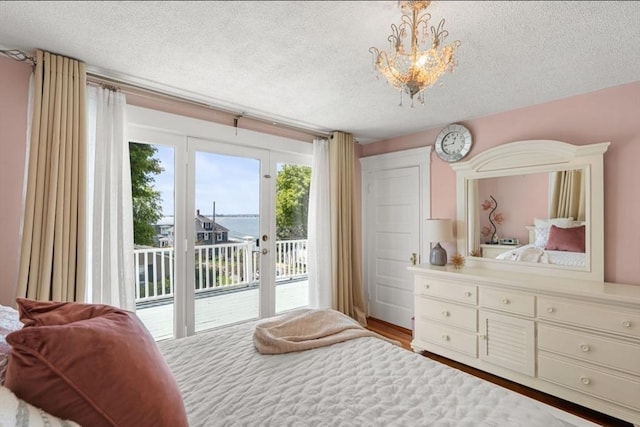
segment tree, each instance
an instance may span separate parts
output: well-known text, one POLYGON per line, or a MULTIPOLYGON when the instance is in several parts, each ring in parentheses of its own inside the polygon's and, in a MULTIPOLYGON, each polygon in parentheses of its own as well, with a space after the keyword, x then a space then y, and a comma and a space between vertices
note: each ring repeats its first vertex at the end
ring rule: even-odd
POLYGON ((156 234, 155 225, 162 216, 161 195, 154 187, 154 176, 162 172, 163 170, 158 159, 153 157, 157 150, 156 148, 148 144, 142 144, 129 142, 129 149, 131 172, 132 200, 133 204, 134 244, 151 246, 154 242, 153 238, 156 234))
POLYGON ((276 219, 277 239, 282 240, 307 239, 307 226, 309 195, 311 176, 311 168, 307 166, 291 165, 284 165, 278 173, 276 183, 276 219))

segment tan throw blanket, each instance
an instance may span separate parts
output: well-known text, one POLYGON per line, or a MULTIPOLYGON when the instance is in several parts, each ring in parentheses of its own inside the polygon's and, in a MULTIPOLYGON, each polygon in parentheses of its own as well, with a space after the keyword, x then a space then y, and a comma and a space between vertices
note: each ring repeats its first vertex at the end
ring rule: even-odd
POLYGON ((256 325, 253 337, 254 345, 261 354, 279 354, 306 350, 329 345, 361 337, 377 337, 399 345, 399 343, 385 338, 362 327, 358 322, 339 312, 331 309, 300 309, 263 322, 256 325))

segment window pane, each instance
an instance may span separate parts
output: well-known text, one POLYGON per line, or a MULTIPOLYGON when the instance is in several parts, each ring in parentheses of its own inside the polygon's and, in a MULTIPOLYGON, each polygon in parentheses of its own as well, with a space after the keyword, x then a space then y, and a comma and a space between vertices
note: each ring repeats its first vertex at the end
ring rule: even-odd
POLYGON ((310 183, 311 177, 311 167, 292 164, 278 163, 277 168, 276 195, 276 271, 276 313, 308 306, 307 240, 307 225, 310 183))
POLYGON ((174 237, 174 148, 149 144, 129 143, 131 171, 134 230, 134 259, 136 271, 136 287, 135 291, 136 313, 156 340, 174 338, 174 270, 175 266, 174 237))
POLYGON ((196 202, 195 227, 199 237, 195 243, 195 332, 257 318, 259 314, 259 269, 256 242, 259 233, 260 163, 257 159, 196 151, 195 198, 196 202))

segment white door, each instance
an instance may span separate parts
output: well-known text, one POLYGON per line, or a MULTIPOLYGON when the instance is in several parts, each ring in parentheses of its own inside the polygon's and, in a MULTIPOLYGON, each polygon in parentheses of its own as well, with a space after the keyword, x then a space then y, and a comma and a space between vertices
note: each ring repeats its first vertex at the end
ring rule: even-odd
POLYGON ((311 170, 309 157, 195 138, 188 138, 188 161, 187 214, 197 219, 187 223, 187 270, 194 273, 187 276, 187 333, 190 334, 225 325, 266 317, 308 305, 308 284, 306 266, 306 217, 311 170), (239 220, 255 222, 256 228, 251 235, 244 227, 236 228, 239 220), (295 211, 288 214, 277 213, 284 210, 295 211), (287 203, 291 198, 296 203, 287 203))
POLYGON ((414 315, 414 292, 413 277, 406 268, 411 264, 411 254, 416 254, 416 262, 420 263, 423 257, 422 219, 430 217, 429 176, 429 167, 430 147, 414 149, 363 158, 361 159, 363 191, 363 273, 369 316, 409 329, 411 328, 411 319, 414 315))

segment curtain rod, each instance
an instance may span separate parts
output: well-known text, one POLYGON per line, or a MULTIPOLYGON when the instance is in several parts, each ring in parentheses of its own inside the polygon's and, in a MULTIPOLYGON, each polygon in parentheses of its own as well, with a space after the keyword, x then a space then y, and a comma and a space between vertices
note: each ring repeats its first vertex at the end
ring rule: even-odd
POLYGON ((237 128, 237 120, 241 118, 245 118, 271 126, 304 134, 315 137, 328 137, 329 133, 317 131, 285 124, 278 123, 272 120, 251 116, 244 112, 237 112, 213 106, 205 102, 192 99, 129 83, 116 79, 104 76, 88 70, 87 77, 87 82, 105 86, 111 89, 124 91, 139 96, 146 96, 150 99, 156 99, 159 97, 180 102, 198 107, 205 108, 214 112, 228 115, 232 117, 237 128))
MULTIPOLYGON (((315 137, 328 137, 329 133, 317 131, 285 124, 280 124, 273 120, 250 116, 245 112, 236 112, 211 105, 205 102, 199 101, 149 88, 144 87, 101 75, 88 69, 87 74, 87 79, 88 83, 98 84, 113 90, 121 90, 139 96, 145 96, 145 94, 151 99, 158 99, 155 97, 160 97, 181 102, 210 110, 217 113, 230 115, 233 118, 236 129, 239 118, 245 118, 284 130, 288 130, 315 137)), ((16 61, 36 63, 36 58, 22 51, 15 49, 9 49, 5 50, 0 50, 0 53, 16 61)))
POLYGON ((35 56, 28 56, 25 52, 15 49, 0 49, 0 53, 1 53, 13 60, 20 62, 30 62, 35 65, 36 64, 36 60, 35 56))

